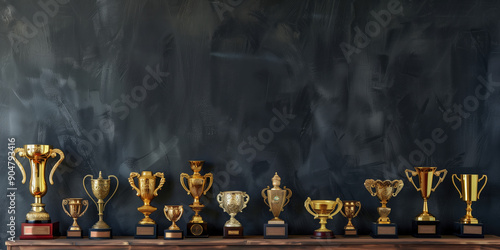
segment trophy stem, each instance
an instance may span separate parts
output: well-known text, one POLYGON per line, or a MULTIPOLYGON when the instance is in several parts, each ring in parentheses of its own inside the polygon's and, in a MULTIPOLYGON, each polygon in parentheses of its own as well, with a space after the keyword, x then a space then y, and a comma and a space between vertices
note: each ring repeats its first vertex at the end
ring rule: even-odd
POLYGON ((327 217, 325 216, 321 216, 319 217, 320 219, 320 228, 314 231, 317 232, 330 232, 332 231, 326 228, 327 221, 327 217))
POLYGON ((467 201, 466 215, 465 216, 461 218, 461 223, 468 224, 478 224, 478 220, 472 216, 472 210, 471 205, 472 207, 472 201, 467 201))
POLYGON ((348 224, 343 228, 346 230, 350 230, 355 229, 354 225, 352 223, 352 218, 348 218, 348 224))
POLYGON ((423 214, 428 214, 428 204, 427 199, 424 199, 423 208, 423 214))

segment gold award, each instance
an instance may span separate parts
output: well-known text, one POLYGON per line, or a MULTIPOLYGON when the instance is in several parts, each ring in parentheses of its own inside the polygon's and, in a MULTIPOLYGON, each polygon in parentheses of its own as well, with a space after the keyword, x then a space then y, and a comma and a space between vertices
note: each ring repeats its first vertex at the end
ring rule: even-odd
POLYGON ((382 206, 377 208, 377 210, 380 216, 377 221, 378 224, 391 224, 390 220, 388 216, 391 212, 391 208, 387 207, 387 203, 391 197, 395 197, 400 192, 404 185, 403 180, 392 180, 394 181, 386 180, 385 181, 379 180, 367 179, 364 183, 365 188, 369 191, 372 196, 377 196, 381 202, 382 206), (372 191, 374 187, 375 191, 372 191))
POLYGON ((139 212, 143 213, 144 217, 138 224, 145 225, 152 225, 156 222, 148 216, 152 213, 158 209, 150 205, 151 200, 158 195, 158 191, 162 188, 165 182, 164 173, 158 172, 153 175, 151 171, 142 171, 141 174, 135 172, 131 172, 128 180, 131 186, 137 193, 136 195, 139 196, 144 203, 145 204, 137 209, 139 212), (135 185, 134 181, 134 177, 138 178, 139 188, 135 185), (160 178, 160 181, 157 187, 155 189, 156 182, 156 178, 160 178))
POLYGON ((348 230, 352 231, 356 230, 356 229, 352 223, 352 219, 357 216, 361 209, 361 203, 358 201, 348 200, 350 201, 343 201, 342 204, 344 209, 340 211, 342 215, 348 219, 348 222, 344 229, 346 231, 346 235, 348 230), (358 207, 357 211, 356 212, 356 207, 358 207))
POLYGON ((176 224, 176 222, 180 219, 182 215, 184 210, 182 205, 165 205, 164 210, 165 217, 170 221, 172 222, 171 226, 167 229, 170 230, 180 230, 180 229, 176 224))
POLYGON ((415 167, 416 172, 408 169, 405 170, 405 173, 408 179, 413 185, 416 189, 416 190, 421 192, 421 195, 424 201, 423 206, 423 212, 418 215, 415 219, 417 221, 436 221, 436 217, 428 212, 428 205, 427 201, 431 193, 435 191, 438 186, 444 179, 448 171, 445 169, 436 172, 437 167, 415 167), (418 175, 419 182, 419 187, 416 186, 412 178, 412 177, 418 175), (433 176, 439 177, 438 183, 432 188, 433 176), (443 175, 440 177, 441 173, 443 175), (411 173, 411 176, 408 174, 411 173))
POLYGON ((284 221, 278 218, 281 211, 283 211, 283 207, 288 204, 292 195, 292 191, 288 188, 285 185, 283 189, 279 187, 281 183, 281 179, 276 172, 272 179, 273 189, 268 186, 261 191, 262 196, 266 205, 270 208, 269 211, 273 212, 274 218, 269 221, 270 224, 277 224, 284 223, 284 221))
POLYGON ((206 195, 207 192, 211 187, 213 183, 213 177, 212 173, 208 173, 203 176, 199 173, 201 171, 204 161, 190 161, 190 166, 194 174, 191 176, 185 173, 181 173, 180 177, 180 181, 182 186, 187 192, 187 194, 193 196, 194 200, 193 204, 189 205, 193 210, 195 214, 190 221, 192 223, 202 223, 204 222, 202 218, 199 214, 205 206, 200 203, 200 198, 202 194, 206 195), (187 180, 188 184, 187 186, 185 185, 184 178, 187 180), (207 187, 207 179, 210 180, 207 187))
POLYGON ((87 211, 88 207, 88 201, 81 198, 67 198, 62 200, 62 206, 65 213, 74 220, 73 223, 68 230, 71 231, 80 231, 81 229, 79 225, 77 223, 77 219, 82 216, 87 211), (69 208, 69 213, 66 209, 66 204, 69 208), (85 204, 85 208, 82 213, 82 208, 85 204))
POLYGON ((98 179, 94 179, 92 175, 86 175, 83 179, 83 186, 86 192, 91 199, 97 206, 99 219, 92 227, 92 229, 109 229, 110 227, 103 219, 103 213, 106 205, 116 192, 118 188, 119 182, 117 177, 113 175, 109 175, 107 179, 103 179, 100 170, 98 179), (92 192, 98 201, 96 202, 92 197, 88 191, 85 185, 85 180, 87 177, 91 177, 91 188, 92 192), (106 202, 103 201, 109 195, 111 181, 110 177, 116 178, 116 186, 115 190, 106 202))
POLYGON ((220 192, 217 196, 217 200, 221 208, 230 215, 230 219, 224 224, 224 227, 242 227, 241 223, 235 219, 235 215, 243 210, 247 205, 249 201, 250 197, 246 192, 238 191, 226 191, 224 192, 220 192))
POLYGON ((333 216, 337 214, 342 208, 342 202, 338 197, 335 201, 331 200, 312 200, 309 196, 304 203, 305 208, 310 214, 314 216, 314 219, 320 219, 320 228, 315 230, 315 238, 334 238, 332 230, 326 229, 327 219, 333 219, 333 216))
POLYGON ((456 174, 452 174, 452 180, 453 184, 459 193, 461 199, 466 202, 467 206, 466 211, 466 215, 460 219, 460 222, 466 224, 479 224, 478 220, 472 216, 472 210, 471 206, 473 201, 478 201, 480 194, 484 188, 487 182, 487 176, 483 175, 479 180, 477 174, 461 174, 459 178, 456 174), (479 192, 477 190, 479 182, 484 179, 484 183, 479 192), (461 185, 461 192, 455 183, 455 178, 460 181, 461 185))

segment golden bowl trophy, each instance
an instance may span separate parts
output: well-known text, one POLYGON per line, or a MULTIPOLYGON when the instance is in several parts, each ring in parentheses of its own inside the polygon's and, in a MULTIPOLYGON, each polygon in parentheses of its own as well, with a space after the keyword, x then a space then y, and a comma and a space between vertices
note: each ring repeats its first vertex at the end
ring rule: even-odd
POLYGON ((377 221, 377 223, 373 223, 372 228, 372 232, 371 236, 375 238, 398 238, 398 229, 396 224, 391 222, 388 216, 391 212, 391 208, 387 207, 387 203, 391 197, 395 197, 402 189, 404 185, 403 180, 379 180, 367 179, 364 183, 365 188, 369 191, 372 196, 377 196, 383 206, 376 208, 380 216, 377 221))
POLYGON ((335 238, 333 231, 326 228, 327 219, 333 219, 333 216, 337 214, 342 208, 342 202, 338 197, 335 201, 331 200, 312 200, 309 196, 305 201, 304 205, 306 209, 310 214, 314 216, 314 219, 320 219, 320 228, 315 230, 312 238, 319 239, 328 239, 335 238))
POLYGON ((88 207, 88 201, 81 198, 67 198, 62 200, 62 206, 64 211, 69 217, 73 218, 73 223, 67 231, 67 238, 82 238, 82 231, 80 227, 77 223, 77 219, 82 216, 87 211, 88 207), (69 208, 69 213, 65 206, 67 205, 69 208), (85 208, 82 212, 82 209, 85 204, 85 208))
POLYGON ((59 235, 59 222, 52 223, 49 214, 44 210, 45 204, 42 203, 42 198, 47 192, 47 186, 45 178, 45 171, 46 163, 48 158, 53 158, 59 155, 59 159, 54 165, 50 172, 49 179, 51 185, 53 185, 53 174, 64 158, 64 154, 61 150, 52 148, 52 146, 50 145, 27 144, 22 148, 16 148, 13 152, 12 156, 17 165, 20 169, 23 177, 22 182, 24 184, 26 180, 26 174, 22 165, 16 157, 17 154, 28 159, 31 167, 31 176, 29 189, 31 194, 35 199, 35 202, 31 204, 31 210, 26 215, 26 223, 22 223, 22 230, 20 239, 52 239, 54 236, 59 235))
POLYGON ((436 172, 437 167, 415 167, 416 172, 408 169, 405 170, 405 173, 408 179, 413 185, 418 192, 419 190, 424 201, 423 206, 423 212, 416 216, 412 222, 413 236, 418 237, 440 238, 440 222, 436 218, 436 217, 429 213, 427 201, 431 193, 435 191, 439 184, 443 181, 447 174, 447 170, 445 169, 436 172), (419 187, 416 186, 413 180, 412 176, 418 176, 419 187), (433 176, 439 177, 438 181, 434 187, 432 187, 433 180, 433 176))
POLYGON ((189 161, 191 169, 194 173, 193 175, 189 175, 185 173, 181 173, 180 180, 182 187, 186 190, 188 195, 190 195, 194 198, 194 202, 189 206, 195 213, 195 214, 187 225, 187 233, 186 237, 190 238, 197 237, 208 237, 207 224, 202 218, 199 214, 205 206, 200 203, 200 199, 201 195, 206 195, 207 192, 211 187, 213 183, 213 177, 212 173, 208 173, 203 176, 199 173, 201 171, 204 161, 189 161), (187 179, 188 185, 185 185, 184 178, 187 179))
POLYGON ((89 239, 108 239, 112 238, 112 230, 110 226, 103 220, 103 213, 106 205, 109 201, 114 195, 118 189, 119 182, 117 177, 113 175, 109 175, 107 179, 103 179, 100 170, 98 179, 94 179, 92 175, 86 175, 83 179, 82 183, 85 190, 88 195, 97 207, 99 219, 92 227, 89 231, 89 239), (116 187, 114 191, 105 203, 104 200, 109 194, 111 181, 110 177, 116 178, 116 187), (90 183, 92 192, 98 201, 96 202, 92 197, 88 191, 85 184, 85 180, 87 177, 91 177, 90 183))
POLYGON ((176 222, 180 219, 182 215, 184 210, 182 205, 165 205, 164 210, 165 217, 170 221, 173 223, 171 225, 168 229, 164 230, 164 239, 167 240, 179 240, 183 239, 183 232, 176 224, 176 222))
POLYGON ((239 238, 243 237, 243 228, 240 222, 235 219, 235 215, 243 210, 247 205, 249 201, 250 197, 246 192, 238 191, 227 191, 221 192, 217 195, 217 200, 221 208, 230 215, 230 220, 226 221, 224 225, 224 231, 223 238, 239 238))
POLYGON ((344 228, 345 234, 345 236, 357 236, 357 230, 352 223, 352 219, 357 216, 361 209, 361 203, 358 201, 348 200, 350 201, 343 201, 342 204, 343 209, 340 211, 342 215, 348 219, 348 223, 347 224, 344 228), (356 207, 358 207, 357 211, 356 212, 356 207))
POLYGON ((478 221, 477 219, 472 216, 472 210, 471 206, 473 201, 477 201, 479 197, 487 182, 487 176, 483 175, 480 179, 477 174, 461 174, 459 178, 456 174, 452 174, 452 181, 459 194, 461 199, 466 202, 467 206, 466 211, 466 215, 460 219, 460 222, 456 222, 455 225, 457 233, 456 232, 456 236, 463 237, 484 238, 483 228, 483 224, 478 221), (484 183, 478 193, 478 186, 479 182, 484 179, 484 183), (455 182, 455 177, 461 184, 461 189, 458 188, 455 182))
POLYGON ((157 239, 157 225, 154 220, 149 217, 149 215, 158 209, 150 205, 151 200, 158 195, 158 191, 162 188, 165 182, 164 174, 160 172, 154 174, 150 171, 142 171, 141 174, 135 172, 131 172, 128 180, 133 190, 137 192, 137 196, 141 198, 144 203, 145 204, 137 209, 139 212, 143 213, 144 217, 136 226, 135 234, 135 238, 144 238, 142 239, 150 238, 157 239), (135 185, 134 180, 135 176, 138 180, 139 188, 135 185), (161 178, 157 187, 156 186, 156 178, 161 178))
POLYGON ((281 183, 281 179, 276 172, 272 180, 273 189, 268 186, 261 191, 262 196, 266 205, 270 208, 269 211, 273 212, 274 218, 269 220, 267 224, 264 224, 264 238, 288 238, 288 224, 282 220, 278 218, 284 206, 288 204, 292 195, 292 191, 288 188, 285 185, 283 189, 279 187, 281 183))

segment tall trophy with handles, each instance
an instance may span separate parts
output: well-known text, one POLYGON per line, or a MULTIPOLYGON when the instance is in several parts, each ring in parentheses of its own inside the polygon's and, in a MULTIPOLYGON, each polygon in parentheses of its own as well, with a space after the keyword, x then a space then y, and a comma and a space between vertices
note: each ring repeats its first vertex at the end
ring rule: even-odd
POLYGON ((269 211, 273 213, 274 218, 268 221, 268 223, 264 225, 264 238, 288 238, 288 224, 284 221, 278 217, 285 206, 288 204, 292 195, 292 191, 284 185, 283 189, 280 189, 281 179, 276 172, 272 180, 272 188, 268 187, 263 189, 261 192, 265 204, 269 207, 269 211))
POLYGON ((239 221, 235 219, 236 214, 244 209, 249 201, 250 197, 246 192, 238 191, 227 191, 221 192, 217 195, 217 200, 221 208, 230 215, 230 219, 224 224, 224 229, 223 238, 239 238, 243 237, 243 226, 239 221))
POLYGON ((461 218, 459 222, 455 222, 456 235, 460 237, 469 238, 484 238, 483 223, 480 223, 479 220, 472 216, 472 202, 477 201, 482 191, 486 185, 487 181, 487 176, 483 174, 480 179, 478 174, 459 174, 461 175, 452 174, 452 180, 453 184, 459 194, 461 199, 466 203, 466 214, 461 218), (478 192, 478 185, 484 178, 484 182, 482 186, 478 192), (455 182, 456 178, 460 183, 460 189, 455 182))

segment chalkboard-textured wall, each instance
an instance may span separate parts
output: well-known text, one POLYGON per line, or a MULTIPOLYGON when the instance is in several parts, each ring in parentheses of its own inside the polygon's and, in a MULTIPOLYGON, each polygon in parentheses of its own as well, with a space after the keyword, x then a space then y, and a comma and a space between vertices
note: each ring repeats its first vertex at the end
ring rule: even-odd
MULTIPOLYGON (((310 234, 320 225, 302 206, 307 197, 322 199, 360 200, 363 208, 354 222, 362 234, 369 234, 371 223, 377 219, 378 198, 370 196, 363 186, 364 179, 404 179, 405 186, 399 195, 389 201, 392 221, 400 225, 400 234, 410 234, 411 221, 422 209, 422 197, 404 177, 404 170, 419 166, 433 166, 450 171, 445 180, 430 197, 429 209, 442 223, 444 234, 452 234, 453 223, 465 214, 465 205, 452 185, 451 173, 486 173, 490 179, 479 200, 473 204, 473 215, 485 223, 486 234, 500 234, 498 210, 500 143, 499 1, 446 0, 438 1, 380 0, 374 1, 322 0, 216 0, 138 1, 2 0, 0 4, 0 120, 2 173, 0 189, 7 193, 7 138, 15 138, 16 147, 32 143, 49 144, 64 151, 66 156, 43 200, 54 222, 60 221, 63 233, 73 221, 61 209, 61 199, 69 197, 87 197, 82 187, 82 178, 88 174, 117 175, 120 181, 119 190, 105 209, 105 221, 112 226, 114 235, 133 235, 135 224, 144 216, 135 209, 143 204, 127 182, 129 172, 147 170, 164 172, 168 181, 151 204, 160 209, 152 215, 162 230, 170 225, 160 210, 167 204, 183 204, 187 211, 179 223, 182 229, 193 213, 188 206, 193 200, 179 184, 180 172, 192 174, 187 160, 199 159, 207 161, 202 173, 212 172, 215 177, 213 188, 201 201, 207 206, 202 213, 212 235, 221 235, 223 224, 229 217, 217 204, 215 197, 220 191, 245 190, 251 198, 247 208, 236 216, 249 236, 262 234, 264 223, 272 217, 259 193, 270 184, 275 171, 282 177, 282 184, 293 190, 292 200, 280 216, 290 224, 289 234, 310 234)), ((15 210, 17 234, 33 199, 26 184, 22 185, 20 171, 15 169, 15 210)), ((87 230, 97 219, 96 205, 90 204, 89 210, 78 222, 87 230)), ((1 203, 0 236, 7 237, 8 203, 1 203)), ((327 225, 340 235, 347 221, 339 213, 327 225)), ((27 159, 21 159, 22 163, 29 169, 27 159)))

